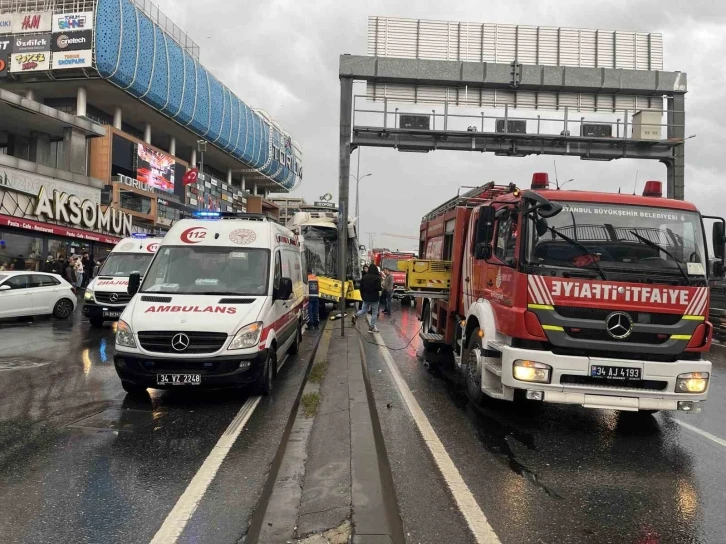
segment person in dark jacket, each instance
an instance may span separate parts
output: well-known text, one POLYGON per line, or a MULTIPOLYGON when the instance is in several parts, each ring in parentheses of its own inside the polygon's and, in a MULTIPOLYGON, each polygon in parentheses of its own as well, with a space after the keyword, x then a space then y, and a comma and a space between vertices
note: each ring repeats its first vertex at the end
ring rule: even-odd
POLYGON ((363 301, 362 307, 352 318, 353 325, 355 325, 357 318, 365 315, 370 309, 372 313, 369 331, 370 333, 379 332, 376 327, 379 305, 381 286, 381 279, 379 270, 375 264, 371 264, 368 268, 368 272, 362 277, 360 288, 361 294, 363 301))
POLYGON ((75 286, 77 281, 74 264, 69 260, 64 261, 62 266, 63 268, 63 278, 67 281, 73 286, 75 286))

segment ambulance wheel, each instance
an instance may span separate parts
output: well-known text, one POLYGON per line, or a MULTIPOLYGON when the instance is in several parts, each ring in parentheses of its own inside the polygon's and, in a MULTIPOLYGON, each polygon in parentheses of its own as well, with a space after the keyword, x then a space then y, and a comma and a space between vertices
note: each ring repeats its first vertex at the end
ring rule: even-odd
POLYGON ((104 320, 100 318, 90 318, 89 320, 92 328, 100 328, 103 326, 104 320))
POLYGON ((466 363, 465 377, 466 385, 466 395, 470 402, 475 405, 479 405, 483 403, 485 396, 481 389, 482 374, 482 370, 477 363, 475 348, 481 350, 483 345, 482 339, 479 335, 480 328, 477 328, 472 332, 466 353, 464 355, 464 360, 466 363))
POLYGON ((295 332, 296 337, 294 341, 291 345, 288 350, 290 354, 297 354, 299 350, 301 339, 302 341, 302 326, 299 322, 295 332))
POLYGON ((262 396, 269 396, 272 392, 274 375, 276 368, 274 349, 270 348, 268 350, 264 366, 255 383, 255 394, 262 396))

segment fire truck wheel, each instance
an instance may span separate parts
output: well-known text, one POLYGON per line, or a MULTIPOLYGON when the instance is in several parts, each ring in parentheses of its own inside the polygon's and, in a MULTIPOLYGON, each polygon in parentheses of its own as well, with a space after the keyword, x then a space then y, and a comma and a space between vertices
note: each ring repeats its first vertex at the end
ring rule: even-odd
POLYGON ((465 373, 466 387, 466 393, 469 401, 476 405, 482 404, 485 398, 485 396, 481 389, 481 369, 477 363, 475 351, 476 348, 482 349, 482 340, 479 334, 480 329, 478 328, 471 333, 467 350, 465 354, 465 360, 467 364, 465 373))

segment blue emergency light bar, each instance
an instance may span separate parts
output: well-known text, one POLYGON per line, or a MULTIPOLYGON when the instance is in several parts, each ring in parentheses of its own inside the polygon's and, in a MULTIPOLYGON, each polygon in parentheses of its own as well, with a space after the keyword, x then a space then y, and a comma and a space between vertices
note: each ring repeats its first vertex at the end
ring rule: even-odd
POLYGON ((147 234, 145 233, 132 233, 131 237, 141 239, 147 238, 147 234))
POLYGON ((195 218, 218 218, 222 217, 220 212, 210 211, 194 211, 191 215, 195 218))

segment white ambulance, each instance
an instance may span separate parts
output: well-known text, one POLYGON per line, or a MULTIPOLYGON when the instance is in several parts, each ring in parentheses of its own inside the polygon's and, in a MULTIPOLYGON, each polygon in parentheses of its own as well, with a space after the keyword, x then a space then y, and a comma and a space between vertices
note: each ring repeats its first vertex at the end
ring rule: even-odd
POLYGON ((127 291, 129 278, 132 273, 138 273, 143 276, 149 265, 162 240, 162 237, 151 237, 142 233, 137 233, 128 238, 122 239, 113 249, 99 270, 98 274, 89 283, 84 294, 83 315, 87 317, 93 327, 100 327, 106 321, 117 321, 131 298, 127 291))
POLYGON ((276 374, 287 354, 297 352, 301 340, 306 276, 303 272, 301 247, 292 232, 259 214, 231 214, 216 212, 196 212, 194 219, 184 219, 176 223, 164 238, 145 277, 131 275, 128 292, 135 295, 118 322, 114 358, 115 367, 126 392, 139 394, 150 388, 165 388, 188 385, 224 387, 252 384, 258 394, 269 395, 276 374))

